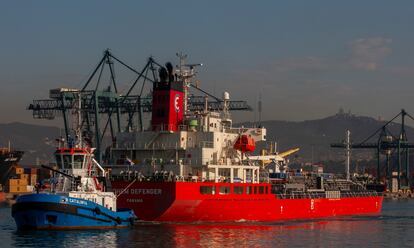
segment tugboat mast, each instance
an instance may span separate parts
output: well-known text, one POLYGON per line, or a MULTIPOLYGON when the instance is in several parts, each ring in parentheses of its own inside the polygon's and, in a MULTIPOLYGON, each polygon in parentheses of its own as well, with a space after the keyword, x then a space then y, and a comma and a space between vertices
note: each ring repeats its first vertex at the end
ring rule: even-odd
POLYGON ((76 94, 78 98, 78 103, 76 108, 77 120, 75 131, 77 140, 76 142, 76 146, 77 148, 81 148, 83 147, 82 136, 82 129, 81 131, 82 123, 82 101, 81 92, 79 92, 76 94))

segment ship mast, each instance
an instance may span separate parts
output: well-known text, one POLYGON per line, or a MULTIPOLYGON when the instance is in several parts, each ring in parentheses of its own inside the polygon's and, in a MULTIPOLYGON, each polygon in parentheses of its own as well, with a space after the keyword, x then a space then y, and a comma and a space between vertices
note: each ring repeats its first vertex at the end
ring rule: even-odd
POLYGON ((178 78, 179 76, 182 81, 183 79, 184 89, 184 97, 183 101, 184 115, 186 115, 188 110, 188 105, 187 101, 188 97, 188 88, 187 81, 185 77, 183 67, 185 63, 185 59, 187 58, 187 55, 182 53, 183 52, 178 52, 180 53, 176 53, 176 54, 179 59, 178 74, 178 78))
POLYGON ((346 132, 346 164, 346 180, 349 181, 350 179, 350 154, 351 150, 350 137, 350 132, 348 129, 346 132))
POLYGON ((176 54, 176 55, 179 59, 179 63, 177 72, 178 79, 183 81, 184 87, 184 97, 183 101, 184 115, 186 115, 188 111, 188 90, 191 84, 191 80, 195 75, 196 74, 195 67, 199 66, 203 66, 203 64, 202 63, 190 64, 185 64, 185 60, 188 56, 185 54, 181 52, 177 53, 176 54))

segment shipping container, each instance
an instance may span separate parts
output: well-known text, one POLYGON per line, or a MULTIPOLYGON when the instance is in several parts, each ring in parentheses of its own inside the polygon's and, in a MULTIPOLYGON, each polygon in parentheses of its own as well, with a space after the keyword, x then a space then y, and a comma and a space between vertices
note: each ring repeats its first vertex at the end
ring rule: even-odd
POLYGON ((26 179, 9 179, 9 185, 12 186, 24 186, 28 185, 28 180, 26 179))
POLYGON ((20 167, 15 167, 15 170, 16 174, 23 174, 24 173, 24 169, 20 167))
POLYGON ((9 191, 11 193, 24 193, 28 192, 27 188, 27 184, 26 186, 10 186, 9 191))
POLYGON ((29 179, 20 179, 19 184, 20 185, 28 185, 29 183, 29 179))
POLYGON ((37 178, 38 178, 36 174, 32 174, 30 178, 30 185, 35 185, 37 182, 37 178))
POLYGON ((17 186, 18 184, 18 180, 20 179, 9 179, 9 185, 12 186, 17 186))
POLYGON ((28 174, 20 174, 20 179, 29 180, 30 175, 28 174))

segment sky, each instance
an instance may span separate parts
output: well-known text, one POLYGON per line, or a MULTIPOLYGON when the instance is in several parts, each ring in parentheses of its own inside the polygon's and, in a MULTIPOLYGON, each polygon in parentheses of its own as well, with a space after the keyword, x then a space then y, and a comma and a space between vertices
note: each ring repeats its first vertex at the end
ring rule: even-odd
MULTIPOLYGON (((339 1, 306 0, 284 1, 74 1, 0 1, 0 114, 0 123, 21 122, 49 125, 53 122, 32 119, 31 112, 26 109, 33 99, 48 98, 48 89, 61 87, 78 88, 82 86, 101 57, 105 49, 110 48, 112 53, 135 68, 142 68, 150 55, 162 64, 168 61, 177 62, 176 52, 182 51, 188 55, 188 62, 205 64, 198 71, 199 86, 219 96, 225 91, 229 91, 233 100, 246 100, 255 108, 260 97, 263 105, 262 120, 286 120, 297 121, 322 118, 335 114, 341 108, 354 114, 390 119, 403 108, 413 115, 414 69, 414 34, 411 27, 414 22, 414 1, 355 0, 339 1)), ((258 119, 257 112, 234 113, 237 122, 258 119)), ((121 91, 127 89, 131 81, 120 82, 121 91)))

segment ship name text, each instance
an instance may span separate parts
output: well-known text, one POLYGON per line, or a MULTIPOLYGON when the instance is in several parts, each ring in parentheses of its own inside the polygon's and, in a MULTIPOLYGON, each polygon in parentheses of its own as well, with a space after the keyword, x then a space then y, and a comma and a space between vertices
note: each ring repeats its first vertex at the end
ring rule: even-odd
POLYGON ((122 195, 123 194, 127 194, 144 195, 161 195, 162 193, 162 189, 155 189, 147 188, 149 189, 136 188, 132 188, 130 189, 126 189, 124 192, 123 189, 115 189, 115 194, 118 194, 122 192, 123 191, 122 195))

